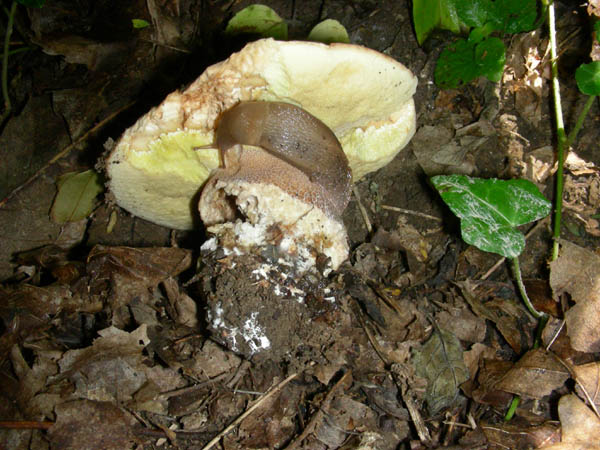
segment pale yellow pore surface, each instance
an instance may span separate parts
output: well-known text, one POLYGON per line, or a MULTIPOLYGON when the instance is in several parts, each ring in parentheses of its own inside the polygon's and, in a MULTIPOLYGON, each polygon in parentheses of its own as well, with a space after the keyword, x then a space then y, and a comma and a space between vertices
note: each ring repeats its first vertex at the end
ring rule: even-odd
POLYGON ((334 131, 348 157, 355 181, 366 174, 387 164, 409 141, 415 130, 415 110, 412 98, 416 88, 416 78, 402 64, 387 56, 364 47, 347 44, 323 44, 308 42, 282 42, 265 39, 249 44, 226 60, 210 67, 184 91, 171 93, 161 105, 151 110, 120 137, 107 161, 107 170, 110 180, 110 188, 118 204, 135 215, 168 227, 186 229, 193 228, 198 194, 211 171, 218 166, 218 156, 215 150, 194 150, 195 147, 213 143, 215 125, 220 114, 242 100, 285 101, 302 107, 320 119, 334 131))

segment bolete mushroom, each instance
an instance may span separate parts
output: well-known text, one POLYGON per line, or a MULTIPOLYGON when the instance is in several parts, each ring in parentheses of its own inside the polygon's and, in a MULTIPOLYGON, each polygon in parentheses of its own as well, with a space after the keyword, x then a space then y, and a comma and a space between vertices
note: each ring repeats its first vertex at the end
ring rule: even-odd
POLYGON ((178 229, 193 229, 200 190, 204 187, 199 203, 200 215, 211 231, 221 235, 222 241, 228 233, 241 246, 247 238, 255 243, 279 236, 279 245, 292 246, 293 237, 306 236, 309 247, 329 257, 334 269, 347 257, 346 235, 340 216, 348 200, 349 180, 346 158, 354 181, 388 163, 408 142, 414 133, 416 125, 413 97, 417 80, 406 67, 390 57, 361 46, 346 44, 327 45, 310 42, 286 42, 264 39, 249 44, 226 60, 210 67, 185 90, 172 93, 157 107, 151 110, 123 134, 113 147, 106 164, 110 189, 118 204, 135 215, 159 224, 178 229), (288 144, 309 140, 304 157, 288 144), (239 211, 247 218, 246 222, 233 222, 239 211), (338 141, 345 156, 334 150, 338 141), (269 144, 265 138, 279 140, 269 144), (214 150, 197 149, 209 146, 214 150), (217 148, 221 147, 221 162, 217 148))

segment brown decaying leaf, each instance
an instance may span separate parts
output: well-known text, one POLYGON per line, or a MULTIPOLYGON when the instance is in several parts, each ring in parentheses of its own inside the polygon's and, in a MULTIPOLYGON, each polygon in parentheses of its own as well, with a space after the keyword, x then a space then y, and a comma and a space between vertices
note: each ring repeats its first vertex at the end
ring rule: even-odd
POLYGON ((478 402, 484 404, 491 405, 497 408, 507 408, 511 401, 514 395, 498 389, 497 390, 496 385, 513 365, 510 361, 506 361, 494 359, 483 359, 480 363, 480 367, 477 380, 480 386, 472 392, 473 399, 478 402))
POLYGON ((481 427, 488 441, 493 447, 490 448, 513 449, 522 449, 543 448, 547 445, 559 442, 560 438, 560 430, 557 424, 550 422, 535 426, 529 424, 517 423, 514 420, 510 423, 505 423, 495 424, 482 422, 481 427))
POLYGON ((528 351, 502 378, 496 386, 499 389, 526 397, 541 399, 543 396, 548 395, 554 390, 560 388, 570 376, 568 372, 562 364, 551 354, 540 348, 528 351))
POLYGON ((545 449, 560 450, 596 450, 600 449, 600 419, 575 395, 566 395, 561 398, 558 405, 558 412, 562 428, 562 433, 561 442, 543 448, 545 449))
POLYGON ((589 399, 595 404, 597 408, 600 408, 600 362, 592 362, 592 363, 580 365, 574 367, 574 373, 577 383, 576 389, 580 391, 584 388, 587 394, 581 392, 582 398, 586 398, 589 394, 589 399))
POLYGON ((571 344, 574 349, 585 352, 595 352, 600 351, 600 257, 592 252, 567 241, 561 240, 561 247, 558 259, 550 263, 550 283, 556 298, 564 293, 569 293, 576 304, 565 313, 567 332, 571 339, 571 344))
POLYGON ((418 375, 428 380, 426 399, 431 414, 435 414, 442 409, 453 404, 457 399, 459 392, 459 386, 469 378, 469 373, 464 363, 462 347, 457 337, 445 330, 437 329, 419 350, 413 350, 412 363, 418 375))
POLYGON ((131 415, 111 403, 86 400, 78 400, 60 405, 56 407, 57 421, 48 433, 53 448, 69 449, 104 450, 123 450, 131 448, 136 441, 133 431, 135 421, 131 415))
POLYGON ((532 321, 530 327, 524 326, 519 322, 523 319, 529 317, 523 307, 513 301, 502 299, 495 299, 483 303, 480 299, 489 297, 490 293, 482 291, 491 283, 483 284, 479 286, 470 281, 465 281, 456 283, 461 290, 462 295, 469 304, 476 315, 484 319, 489 320, 495 324, 498 330, 517 354, 522 353, 524 343, 528 346, 532 346, 533 338, 529 330, 535 330, 535 326, 532 321), (523 336, 524 333, 530 333, 526 335, 523 336))

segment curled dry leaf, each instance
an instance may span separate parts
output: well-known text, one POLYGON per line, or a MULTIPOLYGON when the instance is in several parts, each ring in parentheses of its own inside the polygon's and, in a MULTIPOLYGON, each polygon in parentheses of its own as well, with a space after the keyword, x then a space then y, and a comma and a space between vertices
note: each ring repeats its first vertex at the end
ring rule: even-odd
POLYGON ((568 334, 571 339, 571 345, 576 350, 586 352, 595 352, 600 351, 600 257, 592 252, 567 241, 561 240, 561 248, 558 259, 550 263, 550 283, 556 298, 564 293, 568 293, 576 304, 565 313, 565 318, 568 334))

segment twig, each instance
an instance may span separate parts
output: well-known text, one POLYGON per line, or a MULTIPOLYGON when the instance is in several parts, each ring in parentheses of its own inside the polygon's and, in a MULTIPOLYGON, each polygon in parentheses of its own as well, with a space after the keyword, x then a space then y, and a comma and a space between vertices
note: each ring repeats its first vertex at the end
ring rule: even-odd
POLYGON ((558 329, 554 334, 550 340, 546 347, 546 351, 549 351, 551 347, 560 334, 566 323, 567 322, 563 319, 558 329))
POLYGON ((313 416, 301 434, 291 443, 284 450, 292 450, 297 448, 314 430, 325 414, 325 410, 327 409, 340 388, 345 385, 351 375, 351 371, 347 371, 327 394, 318 411, 313 416))
POLYGON ((221 439, 231 431, 249 415, 267 400, 275 394, 280 392, 283 388, 287 384, 299 374, 294 373, 280 383, 262 397, 258 399, 254 404, 243 413, 227 427, 201 449, 204 450, 208 450, 218 443, 221 439))
POLYGON ((387 210, 398 212, 405 214, 421 217, 439 222, 444 222, 441 218, 423 213, 417 211, 409 210, 388 205, 382 205, 381 208, 387 210))
POLYGON ((52 158, 42 167, 26 181, 11 191, 4 199, 0 201, 0 208, 4 207, 9 200, 20 191, 27 186, 41 175, 53 164, 60 159, 67 155, 70 151, 90 137, 94 133, 98 131, 111 121, 118 115, 136 103, 136 101, 132 101, 111 114, 89 130, 75 142, 70 144, 52 158))
POLYGON ((8 61, 10 40, 13 29, 14 17, 17 5, 17 1, 12 1, 11 8, 8 14, 8 21, 5 36, 2 59, 2 72, 1 79, 4 102, 5 109, 0 117, 0 125, 1 127, 6 119, 7 119, 11 112, 12 108, 10 97, 8 91, 8 61))
POLYGON ((356 186, 355 184, 352 189, 357 201, 358 206, 364 221, 369 234, 372 233, 372 226, 368 216, 368 214, 361 201, 360 195, 356 186))

